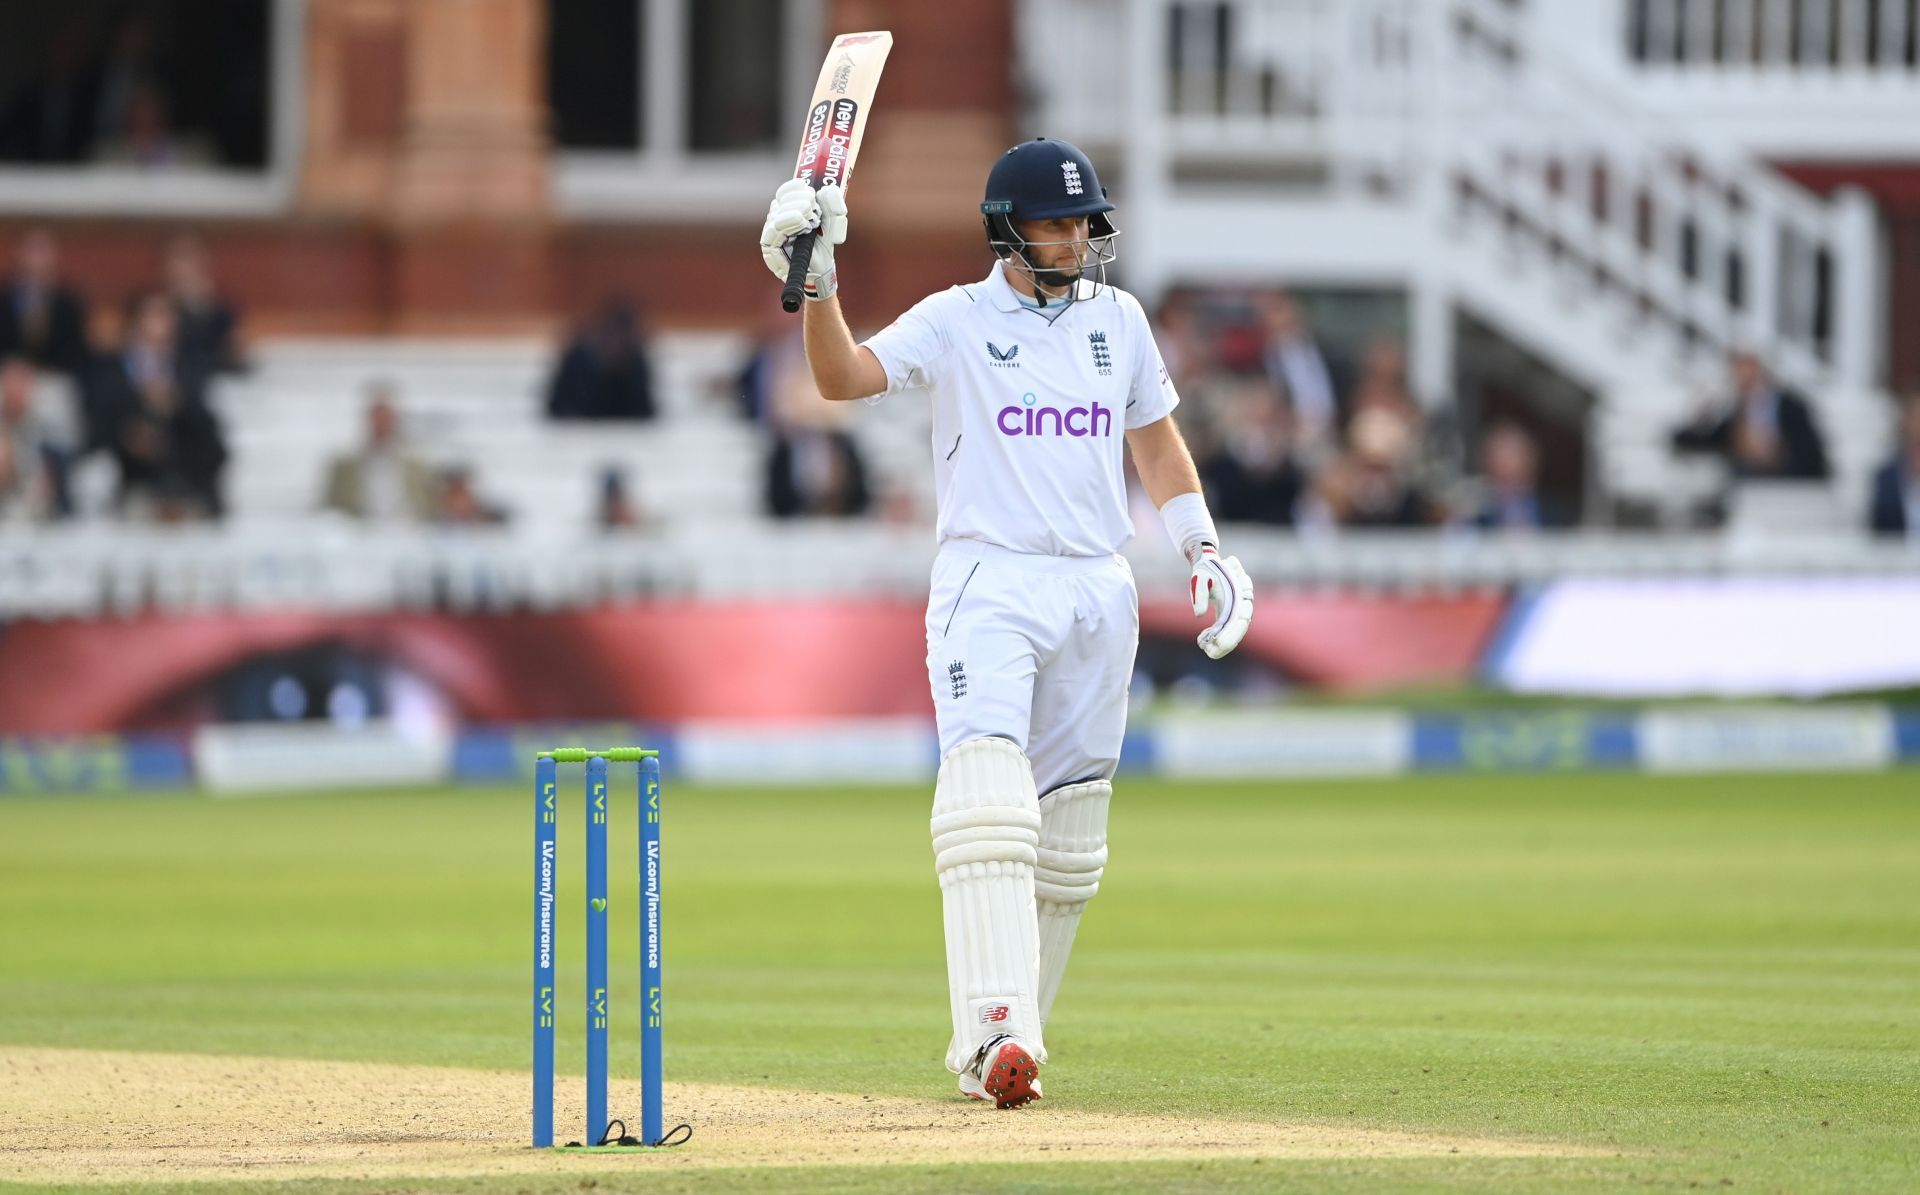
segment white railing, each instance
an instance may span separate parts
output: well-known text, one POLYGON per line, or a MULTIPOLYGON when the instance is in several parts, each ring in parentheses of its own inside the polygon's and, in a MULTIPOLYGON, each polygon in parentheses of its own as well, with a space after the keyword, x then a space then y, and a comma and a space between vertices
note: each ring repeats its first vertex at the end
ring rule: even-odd
POLYGON ((1339 0, 1291 0, 1263 3, 1186 0, 1148 5, 1150 14, 1124 0, 1045 0, 1021 5, 1021 68, 1025 93, 1038 102, 1033 121, 1094 151, 1122 149, 1127 141, 1132 81, 1124 68, 1137 19, 1151 20, 1165 70, 1166 117, 1173 140, 1200 154, 1221 157, 1250 152, 1263 156, 1317 154, 1339 61, 1331 52, 1345 23, 1339 0))
MULTIPOLYGON (((91 525, 15 530, 0 540, 0 619, 118 617, 146 612, 207 613, 234 610, 380 611, 436 608, 465 612, 564 609, 607 602, 854 599, 923 600, 935 546, 931 528, 837 523, 746 527, 720 538, 686 528, 629 536, 541 536, 514 530, 376 532, 309 518, 275 527, 91 525)), ((1232 527, 1235 550, 1258 583, 1278 588, 1367 586, 1398 590, 1529 585, 1567 577, 1920 576, 1920 547, 1871 541, 1863 534, 1677 535, 1583 533, 1528 536, 1384 532, 1311 539, 1262 527, 1232 527)), ((1186 564, 1150 532, 1126 550, 1145 593, 1162 598, 1184 592, 1186 564)))
POLYGON ((1920 71, 1920 17, 1913 0, 1624 0, 1627 56, 1641 65, 1760 72, 1915 74, 1920 71))
POLYGON ((1526 32, 1516 6, 1496 0, 1448 0, 1425 40, 1437 48, 1437 116, 1431 127, 1456 213, 1467 221, 1498 229, 1509 249, 1552 262, 1564 281, 1671 338, 1679 349, 1719 353, 1738 344, 1759 348, 1790 383, 1817 390, 1871 387, 1878 366, 1878 235, 1871 203, 1861 194, 1822 201, 1734 148, 1692 138, 1674 122, 1640 110, 1620 84, 1526 32))
MULTIPOLYGON (((1662 340, 1662 362, 1745 343, 1761 350, 1788 381, 1808 389, 1869 388, 1879 367, 1878 235, 1870 203, 1860 195, 1827 201, 1803 190, 1723 138, 1691 135, 1686 124, 1637 103, 1631 76, 1605 69, 1572 37, 1565 5, 1517 0, 1064 0, 1022 7, 1031 48, 1022 61, 1030 90, 1041 95, 1046 128, 1124 158, 1153 155, 1148 177, 1205 177, 1218 165, 1257 172, 1297 166, 1296 177, 1406 196, 1441 195, 1430 207, 1449 219, 1432 237, 1493 229, 1506 255, 1549 268, 1581 308, 1608 310, 1614 327, 1662 340), (1125 78, 1118 64, 1161 63, 1156 79, 1125 78), (1157 96, 1148 109, 1125 98, 1145 86, 1157 96), (1156 121, 1150 136, 1127 122, 1156 121), (1153 45, 1128 48, 1127 37, 1152 39, 1153 45)), ((1494 268, 1471 281, 1493 285, 1494 268)))

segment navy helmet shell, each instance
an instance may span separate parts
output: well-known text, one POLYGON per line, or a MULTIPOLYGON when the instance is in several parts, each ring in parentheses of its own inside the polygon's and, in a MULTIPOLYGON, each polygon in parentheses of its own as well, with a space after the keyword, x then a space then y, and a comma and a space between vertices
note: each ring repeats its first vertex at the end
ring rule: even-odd
POLYGON ((1037 137, 1008 149, 996 162, 988 176, 981 212, 989 216, 1006 216, 1016 221, 1103 214, 1114 209, 1089 157, 1077 147, 1063 140, 1037 137))

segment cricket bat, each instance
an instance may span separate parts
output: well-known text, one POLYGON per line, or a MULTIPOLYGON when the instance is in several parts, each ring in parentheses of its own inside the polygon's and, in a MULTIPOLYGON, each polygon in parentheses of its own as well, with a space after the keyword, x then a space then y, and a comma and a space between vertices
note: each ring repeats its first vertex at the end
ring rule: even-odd
MULTIPOLYGON (((893 40, 891 33, 883 30, 839 35, 829 48, 811 100, 794 176, 807 181, 816 191, 830 183, 845 186, 853 168, 873 98, 893 40)), ((803 289, 817 232, 804 233, 794 239, 789 272, 782 294, 782 306, 787 313, 798 311, 803 300, 803 289)))

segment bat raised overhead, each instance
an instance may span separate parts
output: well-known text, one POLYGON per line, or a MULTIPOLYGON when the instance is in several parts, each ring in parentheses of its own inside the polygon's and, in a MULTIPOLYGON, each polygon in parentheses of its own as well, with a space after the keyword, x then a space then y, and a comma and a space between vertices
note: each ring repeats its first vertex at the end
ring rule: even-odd
MULTIPOLYGON (((873 97, 894 38, 888 30, 844 34, 836 37, 828 51, 809 106, 794 176, 805 181, 816 190, 831 183, 845 186, 854 166, 873 97)), ((789 312, 797 311, 802 303, 803 289, 817 232, 809 231, 794 238, 788 276, 782 292, 782 307, 789 312)))

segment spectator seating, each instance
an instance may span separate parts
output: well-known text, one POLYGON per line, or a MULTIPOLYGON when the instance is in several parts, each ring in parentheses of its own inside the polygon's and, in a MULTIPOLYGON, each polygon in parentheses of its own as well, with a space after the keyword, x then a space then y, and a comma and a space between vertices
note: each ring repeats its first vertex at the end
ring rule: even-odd
MULTIPOLYGON (((552 365, 551 348, 542 342, 285 341, 261 346, 253 373, 217 382, 213 399, 228 429, 234 457, 228 480, 229 517, 238 523, 274 523, 311 517, 317 509, 326 459, 359 440, 367 382, 381 378, 393 383, 409 448, 434 465, 468 465, 483 496, 509 510, 513 526, 535 532, 570 532, 590 526, 602 468, 622 466, 641 509, 657 520, 715 526, 759 520, 763 434, 738 418, 730 392, 749 347, 744 338, 725 334, 667 334, 651 344, 662 417, 651 423, 557 423, 545 418, 542 392, 552 365)), ((931 511, 926 487, 927 409, 909 399, 859 411, 850 428, 871 461, 883 493, 906 488, 920 510, 931 511)))

